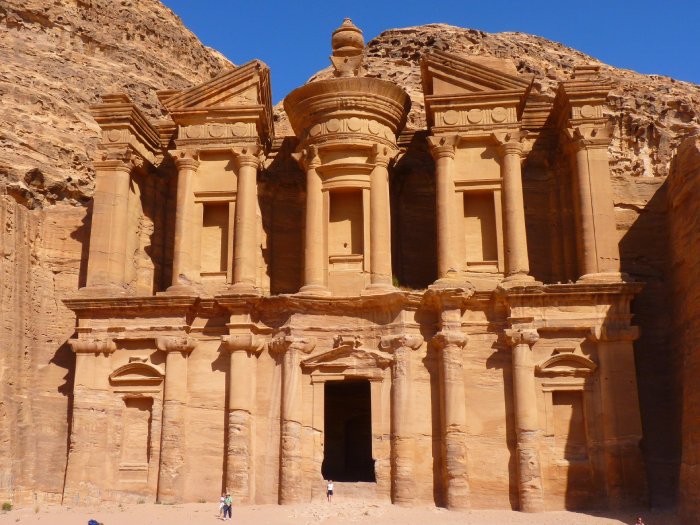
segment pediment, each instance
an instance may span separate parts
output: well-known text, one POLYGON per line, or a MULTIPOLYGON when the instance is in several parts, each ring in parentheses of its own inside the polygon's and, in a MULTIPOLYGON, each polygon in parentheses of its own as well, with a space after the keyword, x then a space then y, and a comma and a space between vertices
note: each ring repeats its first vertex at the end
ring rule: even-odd
POLYGON ((581 355, 567 352, 553 355, 541 362, 537 364, 535 368, 538 375, 576 375, 578 376, 591 374, 596 370, 597 366, 591 359, 581 355))
MULTIPOLYGON (((425 96, 439 96, 481 94, 500 92, 520 92, 524 95, 529 91, 533 80, 532 76, 526 77, 507 72, 502 68, 491 67, 483 63, 484 59, 475 57, 471 59, 466 57, 441 51, 434 51, 424 57, 421 63, 423 91, 425 96)), ((493 65, 497 65, 499 59, 491 59, 493 65)))
POLYGON ((236 106, 266 105, 271 103, 270 95, 269 70, 265 64, 256 60, 244 65, 225 71, 208 81, 198 85, 182 91, 166 91, 158 93, 160 100, 169 111, 189 109, 209 109, 236 106))
POLYGON ((109 377, 110 383, 116 386, 143 385, 157 385, 163 381, 164 373, 157 367, 147 363, 137 362, 131 362, 118 368, 112 372, 109 377))
POLYGON ((314 370, 321 369, 325 371, 341 372, 345 370, 355 370, 382 369, 387 367, 391 363, 393 359, 390 354, 369 348, 350 345, 344 345, 325 352, 308 358, 301 362, 301 366, 306 370, 314 370))

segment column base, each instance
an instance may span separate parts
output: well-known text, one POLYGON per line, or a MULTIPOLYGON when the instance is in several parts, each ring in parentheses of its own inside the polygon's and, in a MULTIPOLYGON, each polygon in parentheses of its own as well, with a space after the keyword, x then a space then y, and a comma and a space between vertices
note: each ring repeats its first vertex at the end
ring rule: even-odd
POLYGON ((434 290, 447 290, 452 289, 456 290, 473 291, 475 288, 473 284, 467 279, 456 273, 451 273, 446 276, 438 279, 432 284, 428 286, 429 289, 434 290))
POLYGON ((542 282, 535 280, 535 278, 527 274, 514 274, 505 277, 498 286, 499 289, 506 290, 523 287, 532 287, 543 286, 542 282))
POLYGON ((330 290, 326 287, 322 285, 312 284, 302 286, 297 294, 299 295, 320 296, 325 296, 323 297, 331 296, 330 290))
POLYGON ((157 295, 166 295, 189 296, 193 296, 200 295, 200 291, 194 286, 190 284, 176 284, 169 287, 163 292, 161 292, 157 295))
POLYGON ((253 285, 249 283, 245 282, 237 282, 232 285, 228 288, 228 292, 233 294, 248 295, 261 295, 260 290, 253 285))
POLYGON ((372 283, 362 290, 360 293, 361 296, 374 295, 380 295, 389 293, 393 293, 399 290, 390 283, 372 283))
POLYGON ((587 284, 592 283, 616 283, 623 282, 629 279, 627 274, 619 272, 599 272, 597 273, 591 273, 582 275, 577 281, 577 283, 583 283, 587 284))

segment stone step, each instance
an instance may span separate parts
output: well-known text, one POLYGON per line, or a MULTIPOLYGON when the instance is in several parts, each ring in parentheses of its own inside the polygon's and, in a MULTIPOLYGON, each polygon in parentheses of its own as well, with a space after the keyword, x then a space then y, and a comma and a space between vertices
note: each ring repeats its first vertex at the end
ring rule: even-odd
POLYGON ((377 492, 377 482, 334 482, 334 501, 353 500, 374 500, 383 499, 377 492))

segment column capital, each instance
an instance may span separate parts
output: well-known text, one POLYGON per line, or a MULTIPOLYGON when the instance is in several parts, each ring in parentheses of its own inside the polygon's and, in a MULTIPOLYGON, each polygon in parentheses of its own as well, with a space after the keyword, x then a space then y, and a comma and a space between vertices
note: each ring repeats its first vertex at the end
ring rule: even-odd
POLYGON ((252 354, 258 355, 261 351, 264 345, 264 340, 251 334, 237 334, 235 335, 221 336, 222 346, 231 353, 242 351, 252 354))
POLYGON ((504 332, 508 341, 511 346, 515 346, 525 344, 531 346, 535 344, 539 338, 538 330, 531 328, 519 328, 517 329, 506 329, 504 332))
POLYGON ((291 154, 291 155, 305 172, 310 169, 314 169, 321 165, 321 160, 318 151, 318 147, 315 145, 310 145, 298 151, 291 154))
POLYGON ((370 155, 368 161, 376 167, 382 167, 387 168, 394 158, 398 155, 399 151, 383 144, 374 144, 370 155))
POLYGON ((461 332, 454 330, 444 330, 444 329, 434 335, 432 341, 438 348, 442 350, 449 346, 456 346, 462 348, 468 343, 468 336, 461 332))
POLYGON ((110 338, 105 339, 70 339, 68 342, 73 352, 77 354, 86 354, 91 353, 96 354, 101 353, 106 354, 110 354, 116 351, 116 344, 114 340, 110 338))
POLYGON ((251 145, 247 146, 233 147, 231 150, 234 156, 238 168, 249 166, 259 169, 262 164, 264 157, 262 149, 259 145, 251 145))
POLYGON ((499 146, 499 153, 504 156, 510 154, 522 156, 524 145, 523 141, 527 138, 528 134, 527 131, 514 131, 510 132, 500 132, 492 133, 491 136, 499 146))
POLYGON ((150 163, 143 155, 130 147, 115 149, 102 150, 100 160, 93 161, 93 165, 96 171, 130 171, 134 169, 144 169, 146 165, 150 163))
POLYGON ((380 348, 393 352, 402 347, 411 349, 412 350, 416 350, 420 348, 424 340, 420 334, 404 334, 382 336, 380 342, 380 348))
POLYGON ((428 142, 432 156, 433 156, 434 160, 445 157, 454 159, 455 155, 456 147, 459 141, 459 135, 448 135, 446 136, 431 136, 427 137, 428 142))
POLYGON ((156 345, 159 350, 164 351, 168 353, 173 352, 179 352, 189 354, 195 347, 197 343, 195 339, 185 336, 161 336, 156 338, 156 345))
POLYGON ((316 342, 315 338, 307 337, 299 337, 288 335, 275 338, 270 343, 269 347, 271 352, 283 354, 289 350, 296 351, 300 351, 301 353, 308 354, 315 348, 316 342))
POLYGON ((599 148, 604 149, 608 147, 612 138, 612 129, 607 121, 596 124, 590 124, 572 125, 564 129, 565 136, 568 138, 569 142, 568 146, 575 151, 586 149, 594 149, 599 148))
POLYGON ((93 166, 96 172, 115 172, 120 171, 129 173, 137 166, 130 160, 126 161, 121 159, 106 159, 99 161, 94 161, 93 166))
POLYGON ((177 172, 188 169, 195 171, 199 165, 199 151, 195 150, 172 150, 168 152, 174 160, 177 172))

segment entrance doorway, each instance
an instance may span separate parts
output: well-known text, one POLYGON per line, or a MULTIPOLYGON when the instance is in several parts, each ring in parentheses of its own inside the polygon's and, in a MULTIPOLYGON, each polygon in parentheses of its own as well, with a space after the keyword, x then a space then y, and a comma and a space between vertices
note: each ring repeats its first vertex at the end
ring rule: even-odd
POLYGON ((324 458, 322 468, 323 478, 344 482, 375 482, 374 461, 372 454, 371 408, 370 381, 332 381, 325 384, 324 431, 324 458))

